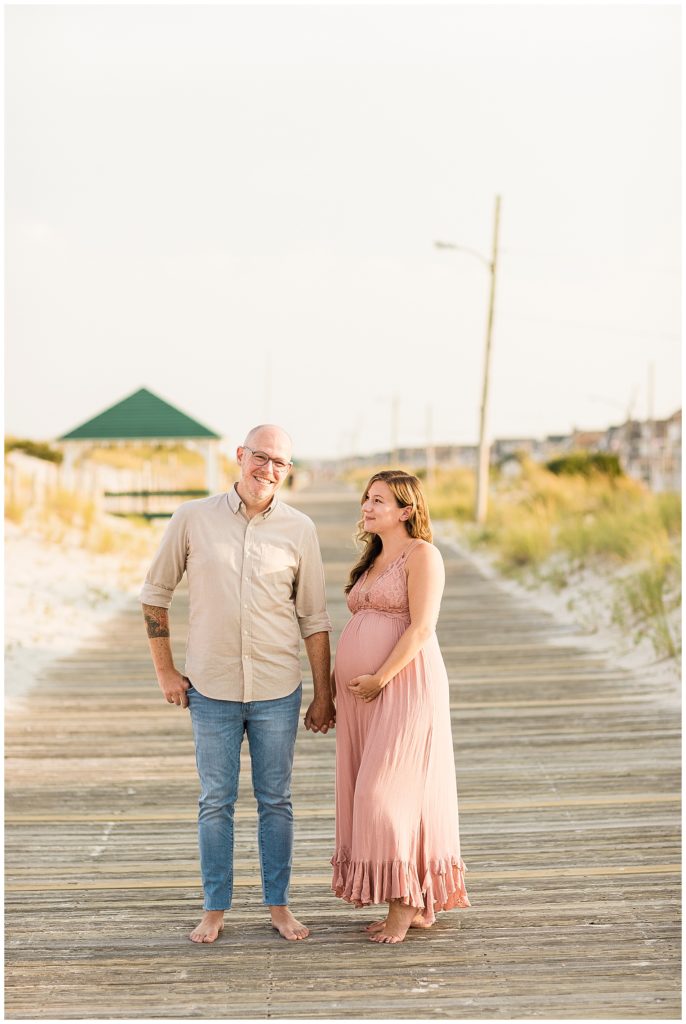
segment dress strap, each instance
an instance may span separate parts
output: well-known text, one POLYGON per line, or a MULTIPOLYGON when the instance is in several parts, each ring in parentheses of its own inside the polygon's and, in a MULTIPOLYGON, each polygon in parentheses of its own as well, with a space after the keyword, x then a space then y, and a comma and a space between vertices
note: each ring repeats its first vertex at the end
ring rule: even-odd
POLYGON ((415 538, 411 544, 407 547, 400 557, 404 563, 409 555, 422 540, 419 538, 415 538))

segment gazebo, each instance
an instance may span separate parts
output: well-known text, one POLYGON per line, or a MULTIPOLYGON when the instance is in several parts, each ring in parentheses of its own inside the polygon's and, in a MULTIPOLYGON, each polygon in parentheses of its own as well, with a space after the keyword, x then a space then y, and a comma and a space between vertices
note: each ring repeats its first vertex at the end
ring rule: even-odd
POLYGON ((219 466, 218 459, 221 436, 164 400, 146 388, 142 388, 56 439, 64 454, 65 467, 72 466, 77 455, 95 447, 114 446, 135 442, 172 446, 181 443, 199 451, 205 459, 207 493, 216 493, 219 489, 219 466))

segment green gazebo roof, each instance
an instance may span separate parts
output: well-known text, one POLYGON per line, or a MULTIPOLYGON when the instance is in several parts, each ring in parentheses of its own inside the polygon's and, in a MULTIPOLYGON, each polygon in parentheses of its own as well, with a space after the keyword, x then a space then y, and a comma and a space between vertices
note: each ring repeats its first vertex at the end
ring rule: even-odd
POLYGON ((220 436, 146 389, 142 388, 76 428, 58 438, 59 441, 76 440, 153 439, 172 438, 176 439, 207 438, 218 439, 220 436))

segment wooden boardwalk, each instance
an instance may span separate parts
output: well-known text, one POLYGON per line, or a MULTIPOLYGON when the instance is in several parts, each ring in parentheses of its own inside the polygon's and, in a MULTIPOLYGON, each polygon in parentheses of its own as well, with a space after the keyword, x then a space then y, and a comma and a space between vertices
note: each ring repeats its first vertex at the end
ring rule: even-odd
MULTIPOLYGON (((163 703, 152 674, 138 605, 134 601, 87 646, 52 669, 7 724, 7 814, 6 1017, 13 1018, 679 1018, 679 715, 673 699, 648 678, 634 678, 585 648, 581 639, 508 595, 445 547, 447 583, 439 634, 451 681, 462 837, 472 909, 442 914, 432 931, 413 933, 398 947, 369 944, 359 926, 373 916, 334 899, 329 890, 333 831, 334 740, 301 731, 295 767, 296 845, 291 903, 313 929, 309 941, 289 945, 267 926, 259 884, 254 805, 245 761, 237 820, 235 901, 224 936, 213 946, 193 946, 186 937, 201 908, 195 822, 197 786, 188 714, 163 703)), ((347 618, 341 590, 351 561, 355 501, 347 496, 311 495, 297 501, 317 522, 326 563, 335 639, 347 618)), ((173 634, 182 664, 185 593, 181 590, 172 610, 173 634)))

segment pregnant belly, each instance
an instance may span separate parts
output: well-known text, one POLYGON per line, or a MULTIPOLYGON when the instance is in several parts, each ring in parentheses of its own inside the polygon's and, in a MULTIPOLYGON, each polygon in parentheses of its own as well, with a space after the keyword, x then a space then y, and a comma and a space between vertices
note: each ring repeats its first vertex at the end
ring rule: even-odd
POLYGON ((342 632, 337 646, 335 662, 335 672, 337 687, 343 687, 352 679, 359 675, 376 673, 384 662, 409 624, 404 618, 385 615, 369 610, 356 613, 342 632))

